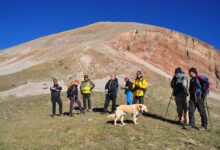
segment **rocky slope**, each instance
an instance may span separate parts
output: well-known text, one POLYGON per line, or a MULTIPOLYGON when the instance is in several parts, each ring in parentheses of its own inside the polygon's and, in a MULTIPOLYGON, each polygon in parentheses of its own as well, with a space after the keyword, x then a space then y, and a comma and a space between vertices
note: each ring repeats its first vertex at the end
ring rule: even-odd
POLYGON ((8 84, 2 85, 0 88, 4 90, 14 86, 15 84, 10 82, 17 82, 16 87, 30 81, 40 81, 49 80, 55 76, 63 80, 71 80, 74 78, 81 78, 84 73, 89 74, 94 79, 103 78, 112 73, 119 74, 126 74, 134 77, 136 70, 144 70, 147 76, 155 76, 150 72, 153 71, 167 78, 173 74, 173 70, 178 66, 182 67, 186 72, 189 67, 194 66, 198 68, 199 72, 209 75, 212 83, 212 89, 217 90, 220 88, 219 82, 220 80, 220 54, 216 49, 209 45, 194 38, 168 29, 147 25, 135 23, 121 23, 101 22, 84 27, 56 34, 40 38, 11 48, 0 51, 0 80, 8 80, 8 84))

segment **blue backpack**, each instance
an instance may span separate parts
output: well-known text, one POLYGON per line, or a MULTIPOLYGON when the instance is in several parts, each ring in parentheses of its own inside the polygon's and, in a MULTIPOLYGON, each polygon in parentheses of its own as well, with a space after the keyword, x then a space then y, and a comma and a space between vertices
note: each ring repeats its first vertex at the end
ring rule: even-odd
POLYGON ((200 75, 199 74, 198 79, 200 83, 200 87, 202 91, 202 92, 206 97, 209 93, 210 89, 210 85, 208 76, 204 75, 200 75))

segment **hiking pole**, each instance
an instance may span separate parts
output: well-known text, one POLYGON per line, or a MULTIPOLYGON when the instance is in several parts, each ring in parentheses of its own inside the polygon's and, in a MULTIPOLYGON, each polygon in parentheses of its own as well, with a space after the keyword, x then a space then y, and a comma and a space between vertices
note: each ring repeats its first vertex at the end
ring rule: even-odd
POLYGON ((173 93, 172 91, 170 98, 167 108, 166 113, 164 118, 166 119, 166 118, 168 111, 172 98, 173 93))
POLYGON ((206 98, 206 97, 205 95, 204 102, 205 100, 207 110, 209 121, 210 127, 212 132, 212 127, 211 118, 209 110, 208 105, 206 98))

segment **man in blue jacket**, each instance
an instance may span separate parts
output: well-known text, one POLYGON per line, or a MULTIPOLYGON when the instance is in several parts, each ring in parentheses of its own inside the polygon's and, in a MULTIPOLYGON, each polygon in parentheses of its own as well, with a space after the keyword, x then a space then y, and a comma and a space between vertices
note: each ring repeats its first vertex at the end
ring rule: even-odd
POLYGON ((107 113, 107 110, 110 100, 112 101, 112 114, 116 109, 116 100, 117 96, 118 84, 118 80, 117 80, 115 75, 111 75, 111 79, 107 82, 105 86, 106 98, 104 106, 104 112, 103 112, 104 114, 107 113))

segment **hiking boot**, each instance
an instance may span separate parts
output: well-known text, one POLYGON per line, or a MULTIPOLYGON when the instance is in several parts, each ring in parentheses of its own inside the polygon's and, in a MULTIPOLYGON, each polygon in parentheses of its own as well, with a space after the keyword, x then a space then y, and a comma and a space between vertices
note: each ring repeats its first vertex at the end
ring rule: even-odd
POLYGON ((192 130, 190 129, 195 129, 195 126, 188 124, 183 124, 183 129, 192 130))
POLYGON ((70 114, 69 115, 70 117, 74 117, 76 115, 70 114))
POLYGON ((84 109, 83 111, 79 112, 84 115, 85 113, 84 109))
POLYGON ((207 127, 203 126, 202 126, 198 129, 201 131, 207 130, 207 127))
POLYGON ((107 114, 107 112, 103 112, 100 114, 105 115, 107 114))

